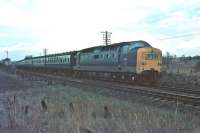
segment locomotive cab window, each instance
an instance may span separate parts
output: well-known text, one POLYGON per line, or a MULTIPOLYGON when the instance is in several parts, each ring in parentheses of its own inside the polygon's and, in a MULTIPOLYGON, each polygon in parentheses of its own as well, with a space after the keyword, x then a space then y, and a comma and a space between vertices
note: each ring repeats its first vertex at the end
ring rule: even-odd
POLYGON ((158 57, 157 53, 152 52, 150 53, 145 53, 145 60, 157 60, 158 58, 158 57))

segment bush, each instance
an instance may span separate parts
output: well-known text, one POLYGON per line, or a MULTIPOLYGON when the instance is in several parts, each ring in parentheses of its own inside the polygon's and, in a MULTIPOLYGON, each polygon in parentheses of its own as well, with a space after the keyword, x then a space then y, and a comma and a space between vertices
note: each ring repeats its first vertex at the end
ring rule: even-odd
POLYGON ((200 61, 196 63, 195 68, 194 68, 196 72, 200 72, 200 61))

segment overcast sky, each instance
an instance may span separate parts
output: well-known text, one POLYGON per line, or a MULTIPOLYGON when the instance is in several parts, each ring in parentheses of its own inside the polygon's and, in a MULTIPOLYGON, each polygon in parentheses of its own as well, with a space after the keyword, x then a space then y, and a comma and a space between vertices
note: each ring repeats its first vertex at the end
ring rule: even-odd
POLYGON ((98 45, 102 45, 102 36, 100 32, 106 30, 112 32, 112 43, 127 41, 144 40, 148 42, 153 46, 161 49, 164 53, 169 52, 180 56, 184 54, 193 56, 199 54, 200 56, 200 0, 129 0, 0 0, 0 59, 5 58, 5 51, 9 50, 9 57, 14 60, 22 59, 26 55, 32 55, 36 56, 42 54, 44 48, 48 48, 48 53, 53 53, 77 50, 98 45))

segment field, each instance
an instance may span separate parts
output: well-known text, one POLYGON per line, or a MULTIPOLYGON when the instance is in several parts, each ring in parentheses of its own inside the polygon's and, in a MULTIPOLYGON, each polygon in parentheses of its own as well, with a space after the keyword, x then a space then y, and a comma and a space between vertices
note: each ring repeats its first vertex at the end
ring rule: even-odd
POLYGON ((162 71, 164 71, 168 73, 175 74, 180 74, 189 75, 200 76, 200 66, 197 66, 197 62, 198 64, 200 61, 200 60, 195 59, 197 60, 192 59, 194 60, 182 60, 174 58, 175 59, 171 59, 168 61, 164 61, 162 67, 162 71), (198 69, 196 68, 198 67, 198 69))
POLYGON ((200 117, 199 113, 191 112, 183 112, 179 110, 178 106, 174 108, 168 109, 157 106, 153 106, 144 104, 137 97, 133 101, 125 100, 120 100, 114 97, 95 94, 89 91, 85 91, 79 88, 68 86, 57 85, 47 86, 42 83, 31 83, 34 87, 26 90, 7 92, 0 96, 9 98, 9 110, 10 122, 9 126, 11 132, 20 133, 84 133, 134 133, 168 133, 172 132, 181 133, 200 133, 200 117), (42 86, 44 87, 39 87, 38 85, 42 86))
MULTIPOLYGON (((48 85, 48 83, 44 81, 31 81, 27 79, 21 79, 14 75, 0 72, 0 89, 1 87, 0 96, 0 132, 5 133, 199 133, 200 131, 200 112, 199 112, 183 107, 178 103, 163 103, 158 100, 140 96, 134 94, 132 98, 121 97, 111 94, 107 91, 99 91, 101 88, 92 87, 88 86, 88 88, 57 84, 48 85)), ((171 79, 172 81, 176 80, 181 81, 186 80, 180 76, 170 75, 162 78, 171 79)), ((198 86, 198 77, 194 84, 198 86)), ((194 81, 193 79, 188 81, 194 81)), ((192 76, 193 78, 197 76, 192 76)))

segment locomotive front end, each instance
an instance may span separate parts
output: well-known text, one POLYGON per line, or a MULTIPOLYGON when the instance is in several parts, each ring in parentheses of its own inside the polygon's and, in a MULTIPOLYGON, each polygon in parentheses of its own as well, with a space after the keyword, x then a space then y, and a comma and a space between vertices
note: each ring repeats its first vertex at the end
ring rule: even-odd
POLYGON ((160 75, 161 70, 162 54, 161 50, 154 48, 150 47, 148 48, 139 48, 137 52, 137 65, 136 69, 137 73, 143 75, 143 77, 154 78, 156 78, 154 77, 160 75))

